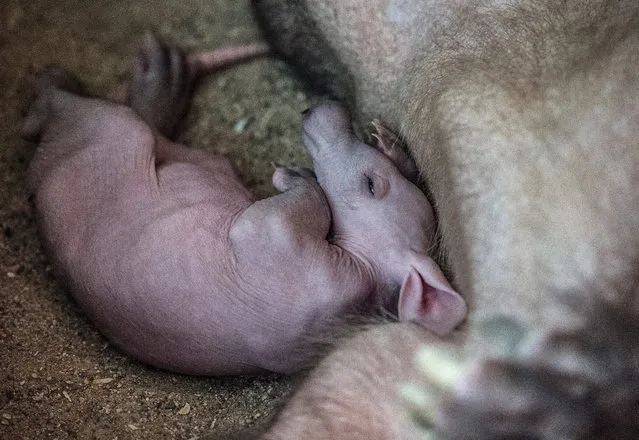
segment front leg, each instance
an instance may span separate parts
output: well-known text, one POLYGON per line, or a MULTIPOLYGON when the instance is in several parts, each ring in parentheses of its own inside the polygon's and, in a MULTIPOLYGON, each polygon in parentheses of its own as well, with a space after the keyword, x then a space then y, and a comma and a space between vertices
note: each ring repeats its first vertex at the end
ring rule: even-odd
POLYGON ((325 241, 330 229, 331 219, 331 213, 323 191, 317 182, 312 171, 304 168, 277 168, 273 176, 274 186, 283 193, 255 202, 235 220, 230 232, 231 240, 236 250, 244 248, 243 243, 250 244, 254 249, 257 242, 272 248, 294 248, 318 241, 325 241))
POLYGON ((422 348, 417 354, 417 363, 424 376, 408 388, 408 399, 414 419, 426 434, 436 432, 441 439, 581 439, 636 438, 639 421, 636 415, 639 408, 639 358, 632 345, 639 332, 639 327, 629 308, 614 310, 601 302, 589 310, 581 310, 556 328, 544 329, 527 328, 514 321, 499 315, 483 319, 477 324, 484 346, 476 356, 464 356, 461 352, 432 345, 422 348))

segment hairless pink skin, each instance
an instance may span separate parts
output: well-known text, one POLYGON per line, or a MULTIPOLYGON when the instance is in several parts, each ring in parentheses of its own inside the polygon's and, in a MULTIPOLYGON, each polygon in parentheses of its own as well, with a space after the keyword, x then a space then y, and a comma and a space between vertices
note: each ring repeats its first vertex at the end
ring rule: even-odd
POLYGON ((176 115, 188 104, 185 96, 191 89, 188 60, 152 39, 147 39, 129 89, 129 106, 80 96, 55 85, 72 82, 63 74, 41 76, 38 97, 24 123, 24 136, 41 139, 30 169, 41 236, 53 266, 92 321, 112 343, 143 362, 177 372, 202 375, 246 374, 267 370, 289 373, 301 368, 304 336, 321 331, 325 320, 360 305, 400 290, 398 309, 400 319, 416 321, 438 333, 450 332, 465 316, 466 306, 426 253, 431 245, 433 216, 424 194, 405 178, 387 156, 353 137, 348 116, 338 104, 328 103, 311 110, 304 123, 305 144, 310 148, 323 190, 310 170, 278 168, 272 182, 283 193, 257 202, 239 180, 227 160, 174 143, 164 136, 173 133, 176 115), (333 209, 333 242, 327 241, 333 209))

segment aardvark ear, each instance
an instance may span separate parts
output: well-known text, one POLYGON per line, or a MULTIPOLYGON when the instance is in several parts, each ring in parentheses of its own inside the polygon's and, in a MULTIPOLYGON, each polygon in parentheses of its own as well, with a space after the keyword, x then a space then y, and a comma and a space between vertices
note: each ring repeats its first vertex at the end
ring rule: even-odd
POLYGON ((373 129, 371 135, 374 140, 373 145, 377 150, 381 152, 391 160, 399 170, 402 175, 412 183, 417 184, 419 180, 419 171, 415 162, 408 154, 403 143, 400 138, 383 123, 380 120, 376 119, 371 122, 373 129))
POLYGON ((419 324, 439 335, 444 335, 452 331, 467 317, 467 306, 465 301, 450 285, 439 267, 434 260, 425 255, 419 255, 412 265, 409 272, 403 282, 400 292, 398 308, 399 321, 411 321, 419 324))

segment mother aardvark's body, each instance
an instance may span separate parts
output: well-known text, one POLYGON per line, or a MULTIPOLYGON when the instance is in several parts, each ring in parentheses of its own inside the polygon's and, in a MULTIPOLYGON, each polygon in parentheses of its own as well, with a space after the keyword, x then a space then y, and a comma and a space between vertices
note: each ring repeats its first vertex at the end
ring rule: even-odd
MULTIPOLYGON (((491 340, 503 335, 493 356, 531 367, 502 377, 484 363, 453 376, 456 388, 452 405, 436 405, 425 412, 441 434, 455 437, 504 434, 561 437, 572 437, 583 431, 601 433, 602 425, 621 436, 637 417, 612 416, 639 406, 638 328, 639 234, 639 4, 635 1, 443 1, 388 0, 312 1, 258 0, 254 2, 270 39, 284 56, 322 87, 350 104, 362 122, 377 116, 402 133, 432 194, 438 214, 442 249, 456 284, 472 306, 468 324, 453 344, 465 355, 485 357, 491 340), (559 378, 551 387, 533 372, 543 368, 559 378), (582 394, 555 385, 570 383, 569 376, 578 381, 582 394), (508 412, 506 423, 488 416, 508 412), (629 391, 622 393, 612 384, 621 382, 629 391), (484 402, 480 413, 474 398, 484 402)), ((298 395, 297 407, 303 407, 303 393, 312 394, 331 362, 338 366, 367 361, 358 347, 365 342, 369 352, 395 350, 398 357, 412 352, 395 346, 397 340, 414 341, 417 330, 400 323, 362 335, 360 344, 347 345, 334 355, 298 395), (339 355, 352 360, 340 364, 339 355)), ((409 367, 378 368, 372 388, 387 390, 412 374, 409 367)), ((280 417, 280 430, 295 413, 294 405, 280 417)), ((372 413, 395 414, 385 401, 385 409, 371 408, 372 413)), ((336 392, 335 401, 354 399, 350 394, 336 392)), ((371 403, 353 412, 364 413, 371 403)))

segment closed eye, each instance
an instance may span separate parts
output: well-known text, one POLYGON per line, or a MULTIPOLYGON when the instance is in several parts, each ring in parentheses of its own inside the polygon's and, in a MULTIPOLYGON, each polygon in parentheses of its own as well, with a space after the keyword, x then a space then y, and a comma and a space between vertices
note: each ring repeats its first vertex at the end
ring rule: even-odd
POLYGON ((365 175, 365 179, 362 183, 367 186, 364 187, 368 192, 371 195, 378 200, 384 199, 388 194, 390 186, 388 179, 382 177, 375 173, 371 173, 371 175, 365 175))
POLYGON ((375 195, 375 189, 374 180, 372 179, 368 176, 366 176, 367 180, 368 188, 370 192, 374 197, 375 195))

